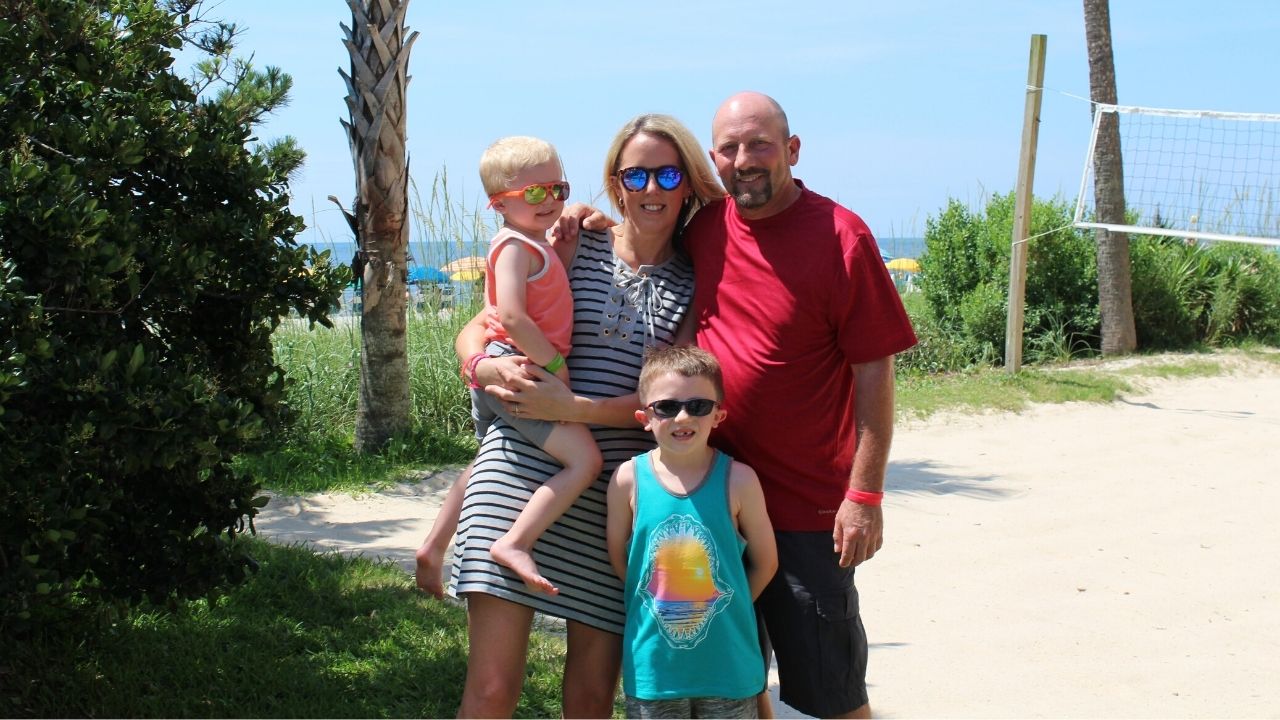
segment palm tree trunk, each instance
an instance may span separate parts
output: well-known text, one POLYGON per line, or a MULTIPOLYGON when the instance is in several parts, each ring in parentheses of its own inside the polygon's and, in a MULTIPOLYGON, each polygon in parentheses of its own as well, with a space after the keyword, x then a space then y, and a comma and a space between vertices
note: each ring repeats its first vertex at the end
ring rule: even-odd
MULTIPOLYGON (((1128 354, 1137 348, 1132 302, 1131 273, 1128 234, 1098 229, 1097 234, 1097 261, 1103 355, 1128 354)), ((1106 113, 1102 119, 1094 155, 1094 185, 1096 214, 1099 222, 1125 225, 1125 209, 1122 160, 1118 116, 1114 113, 1106 113)), ((1117 95, 1109 16, 1109 0, 1083 0, 1089 68, 1091 96, 1096 103, 1116 104, 1117 95)))
POLYGON ((352 28, 342 25, 351 62, 351 74, 339 71, 347 84, 350 121, 341 121, 349 139, 355 168, 357 241, 363 255, 361 332, 362 342, 359 397, 354 446, 358 452, 378 450, 394 435, 409 428, 409 380, 406 339, 408 217, 405 90, 408 82, 407 63, 416 32, 405 40, 404 16, 409 0, 347 0, 352 12, 352 28))

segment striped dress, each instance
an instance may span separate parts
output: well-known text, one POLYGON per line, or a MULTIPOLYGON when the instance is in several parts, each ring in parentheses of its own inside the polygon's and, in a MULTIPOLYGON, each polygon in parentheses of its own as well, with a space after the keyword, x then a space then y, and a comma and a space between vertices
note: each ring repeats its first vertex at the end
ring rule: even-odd
MULTIPOLYGON (((459 524, 449 590, 455 596, 478 591, 531 607, 539 612, 621 635, 625 621, 621 582, 610 567, 605 542, 606 494, 609 477, 620 463, 653 447, 652 436, 638 425, 625 429, 592 426, 591 431, 605 460, 599 477, 533 547, 539 571, 561 591, 555 596, 529 592, 515 574, 492 560, 488 553, 491 543, 505 533, 537 487, 561 468, 554 460, 498 419, 482 442, 467 487, 459 524)), ((693 268, 682 253, 661 264, 636 268, 634 272, 614 256, 610 235, 583 232, 569 274, 574 300, 573 350, 567 359, 574 394, 594 398, 615 397, 635 392, 646 346, 670 345, 693 298, 693 268)))

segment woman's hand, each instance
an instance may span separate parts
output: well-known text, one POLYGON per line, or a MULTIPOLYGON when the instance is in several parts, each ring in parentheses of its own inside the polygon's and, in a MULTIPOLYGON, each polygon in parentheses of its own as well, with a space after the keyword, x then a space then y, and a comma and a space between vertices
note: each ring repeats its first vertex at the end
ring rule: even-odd
MULTIPOLYGON (((575 397, 568 387, 555 376, 522 358, 519 374, 509 373, 502 383, 485 385, 485 391, 502 401, 510 413, 518 417, 554 421, 574 421, 575 397)), ((481 362, 482 367, 489 362, 481 362)))
POLYGON ((475 382, 482 387, 493 385, 498 386, 510 386, 520 381, 527 381, 530 377, 525 371, 526 366, 533 367, 526 357, 518 355, 509 355, 498 357, 488 357, 480 361, 475 368, 475 382))

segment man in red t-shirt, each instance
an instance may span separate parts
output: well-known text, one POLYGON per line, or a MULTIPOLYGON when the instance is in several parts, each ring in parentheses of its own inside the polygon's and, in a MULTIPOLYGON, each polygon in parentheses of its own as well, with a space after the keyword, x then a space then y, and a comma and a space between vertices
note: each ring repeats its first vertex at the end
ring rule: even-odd
POLYGON ((779 545, 779 572, 757 602, 778 660, 782 700, 810 715, 870 717, 865 681, 867 646, 853 581, 854 566, 872 557, 882 544, 883 522, 880 501, 893 428, 894 402, 893 355, 915 345, 915 335, 869 229, 858 216, 791 178, 801 147, 777 101, 758 93, 741 93, 724 102, 714 118, 711 157, 731 198, 702 208, 687 229, 686 240, 695 268, 697 344, 718 356, 723 368, 727 416, 712 442, 758 471, 779 545))

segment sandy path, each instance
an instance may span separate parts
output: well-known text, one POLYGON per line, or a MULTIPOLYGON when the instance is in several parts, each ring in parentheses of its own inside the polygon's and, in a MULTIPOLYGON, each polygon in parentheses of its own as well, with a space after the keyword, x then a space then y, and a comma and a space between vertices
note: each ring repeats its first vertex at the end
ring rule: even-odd
MULTIPOLYGON (((859 574, 864 619, 872 642, 869 677, 874 710, 881 717, 1280 717, 1280 367, 1234 375, 1157 383, 1118 404, 1039 406, 1022 413, 941 419, 900 428, 895 439, 885 506, 888 544, 859 574)), ((256 524, 265 536, 388 558, 411 569, 413 550, 427 531, 448 477, 444 474, 376 496, 276 498, 256 524)))

